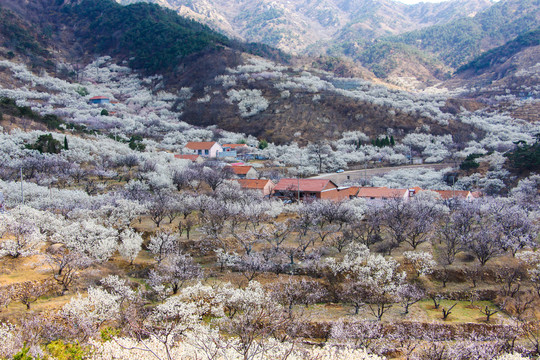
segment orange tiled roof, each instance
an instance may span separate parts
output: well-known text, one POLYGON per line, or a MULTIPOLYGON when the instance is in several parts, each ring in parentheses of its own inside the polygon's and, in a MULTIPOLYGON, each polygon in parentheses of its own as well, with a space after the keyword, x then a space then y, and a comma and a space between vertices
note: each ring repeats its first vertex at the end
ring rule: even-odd
POLYGON ((402 197, 409 191, 406 189, 393 189, 385 187, 363 187, 359 189, 357 196, 359 197, 380 198, 391 198, 402 197))
POLYGON ((106 99, 108 100, 109 98, 105 96, 95 96, 89 99, 90 100, 97 100, 106 99))
POLYGON ((208 150, 217 142, 188 142, 185 147, 194 150, 208 150))
POLYGON ((348 194, 348 196, 356 196, 360 188, 359 186, 351 186, 346 188, 340 189, 342 191, 346 191, 348 194))
POLYGON ((268 184, 272 180, 262 179, 235 179, 240 185, 242 188, 253 189, 263 190, 268 184))
POLYGON ((223 144, 222 147, 225 148, 232 148, 243 147, 247 147, 247 145, 245 144, 223 144))
POLYGON ((252 166, 230 166, 230 167, 235 174, 240 175, 246 175, 252 168, 252 166))
POLYGON ((335 189, 338 186, 330 180, 324 179, 281 179, 273 190, 278 191, 298 191, 298 182, 300 185, 300 191, 305 192, 322 192, 330 183, 335 189))
POLYGON ((470 191, 456 190, 433 190, 434 192, 439 193, 442 199, 461 198, 466 198, 471 194, 470 191))

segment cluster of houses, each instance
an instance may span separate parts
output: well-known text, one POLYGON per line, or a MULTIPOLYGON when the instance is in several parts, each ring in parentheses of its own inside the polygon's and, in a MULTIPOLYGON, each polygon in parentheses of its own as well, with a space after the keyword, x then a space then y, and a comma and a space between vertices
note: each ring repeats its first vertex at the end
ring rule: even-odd
MULTIPOLYGON (((402 198, 405 202, 415 195, 424 190, 417 187, 409 189, 396 189, 384 187, 364 187, 354 186, 340 187, 330 180, 326 179, 304 179, 282 178, 276 185, 270 180, 248 179, 243 179, 237 180, 240 184, 242 188, 261 191, 264 196, 273 196, 285 200, 328 199, 328 200, 339 201, 346 199, 361 198, 368 200, 383 200, 397 198, 402 198)), ((439 195, 441 199, 445 200, 456 198, 467 200, 473 200, 477 195, 470 191, 454 190, 431 190, 439 195)))
POLYGON ((239 150, 247 150, 249 147, 245 144, 225 144, 221 145, 213 140, 208 142, 188 142, 185 146, 186 154, 176 155, 179 158, 187 159, 199 163, 204 161, 204 158, 215 158, 232 157, 236 158, 239 154, 239 150))
MULTIPOLYGON (((337 201, 355 198, 363 198, 369 200, 382 200, 396 198, 401 198, 406 201, 418 193, 425 190, 417 187, 408 189, 396 189, 384 187, 364 187, 354 186, 340 187, 331 180, 327 179, 315 179, 283 178, 276 183, 267 179, 259 179, 259 175, 254 167, 240 163, 226 165, 236 177, 235 181, 239 183, 242 188, 261 192, 264 197, 275 197, 285 200, 325 199, 337 201)), ((216 142, 188 142, 185 147, 189 154, 174 155, 177 158, 190 160, 196 163, 202 163, 205 158, 236 157, 237 149, 248 148, 246 144, 226 144, 220 145, 216 142)), ((469 191, 453 190, 433 190, 444 200, 456 198, 471 200, 478 195, 469 191)))

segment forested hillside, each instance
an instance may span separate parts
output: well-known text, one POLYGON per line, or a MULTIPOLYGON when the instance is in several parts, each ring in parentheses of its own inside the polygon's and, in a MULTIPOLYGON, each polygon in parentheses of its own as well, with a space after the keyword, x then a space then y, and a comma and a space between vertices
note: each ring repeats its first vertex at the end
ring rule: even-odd
MULTIPOLYGON (((360 61, 369 68, 377 69, 379 57, 374 58, 371 54, 376 54, 387 49, 384 54, 387 66, 380 75, 388 75, 397 65, 388 62, 395 57, 393 50, 398 49, 402 50, 404 45, 424 52, 426 57, 435 59, 454 69, 459 67, 472 60, 483 52, 499 46, 521 34, 535 29, 540 21, 539 2, 534 0, 519 1, 515 0, 505 0, 497 3, 491 7, 473 17, 465 17, 443 25, 437 25, 397 36, 385 38, 382 43, 375 43, 357 51, 353 51, 353 54, 357 54, 360 61)), ((415 49, 406 51, 413 54, 415 49)))
POLYGON ((527 48, 540 45, 540 27, 534 30, 523 34, 508 42, 501 46, 486 52, 472 61, 460 67, 457 71, 458 74, 468 70, 472 70, 476 73, 481 73, 485 71, 490 67, 500 64, 519 52, 527 48))

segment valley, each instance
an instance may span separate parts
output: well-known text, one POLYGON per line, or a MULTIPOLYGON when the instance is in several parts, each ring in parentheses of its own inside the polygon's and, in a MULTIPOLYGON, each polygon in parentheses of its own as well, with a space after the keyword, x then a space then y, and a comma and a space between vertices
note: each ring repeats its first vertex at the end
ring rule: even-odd
POLYGON ((136 1, 128 0, 0 0, 0 340, 0 359, 290 359, 523 360, 539 357, 540 261, 539 241, 540 133, 538 1, 454 1, 410 6, 388 0, 309 1, 177 0, 136 1))

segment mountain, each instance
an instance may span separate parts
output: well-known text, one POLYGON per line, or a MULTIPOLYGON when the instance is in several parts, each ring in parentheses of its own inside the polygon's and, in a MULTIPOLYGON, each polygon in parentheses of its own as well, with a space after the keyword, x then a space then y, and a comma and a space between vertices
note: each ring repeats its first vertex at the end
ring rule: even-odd
MULTIPOLYGON (((347 61, 324 57, 296 59, 289 63, 283 53, 266 45, 244 43, 228 37, 192 20, 180 17, 176 12, 153 4, 138 3, 122 6, 110 0, 68 0, 55 2, 53 6, 47 0, 36 0, 26 3, 10 0, 4 0, 4 15, 0 35, 5 39, 0 54, 31 66, 37 72, 45 70, 80 87, 79 69, 95 63, 96 73, 88 77, 88 70, 82 74, 87 82, 99 76, 101 66, 98 57, 110 56, 109 65, 131 66, 135 74, 149 76, 156 75, 150 83, 145 84, 155 95, 163 91, 179 95, 167 99, 166 112, 176 120, 199 126, 217 126, 221 129, 249 134, 281 144, 295 141, 303 144, 324 139, 337 139, 345 131, 362 131, 371 138, 390 133, 398 140, 411 133, 426 131, 434 135, 450 135, 464 143, 476 136, 470 125, 460 122, 452 116, 462 111, 459 99, 449 103, 444 95, 425 93, 412 93, 357 78, 340 78, 327 70, 345 73, 349 76, 364 76, 347 61), (11 42, 8 30, 14 27, 22 34, 19 42, 11 42), (48 69, 35 60, 52 64, 48 69)), ((415 52, 417 58, 403 56, 401 66, 427 72, 439 64, 411 45, 403 44, 403 54, 415 52), (413 66, 419 59, 425 62, 425 70, 413 66)), ((21 81, 2 75, 2 87, 22 88, 21 81)), ((485 106, 480 101, 463 107, 470 109, 485 106)), ((115 99, 122 99, 125 94, 112 92, 115 99)))
POLYGON ((459 74, 466 72, 470 70, 476 74, 480 74, 485 73, 495 66, 502 64, 507 60, 522 51, 526 49, 540 45, 540 27, 534 30, 521 35, 501 46, 486 52, 474 60, 464 65, 457 70, 458 75, 459 74))
MULTIPOLYGON (((274 46, 293 54, 318 53, 324 52, 336 42, 370 40, 383 36, 399 34, 432 25, 445 23, 466 16, 470 16, 489 7, 492 3, 487 0, 456 0, 438 4, 422 3, 410 6, 391 0, 298 0, 294 1, 282 0, 261 0, 257 1, 241 0, 141 0, 159 4, 174 10, 180 14, 200 21, 228 35, 248 41, 260 42, 274 46)), ((116 0, 121 4, 130 4, 139 1, 135 0, 116 0)))
POLYGON ((472 17, 461 18, 442 25, 437 25, 395 36, 384 38, 375 43, 359 49, 352 46, 345 48, 344 52, 357 59, 368 68, 376 70, 382 66, 379 76, 389 76, 400 63, 395 59, 401 56, 421 52, 425 58, 431 59, 452 70, 465 64, 486 51, 502 45, 523 33, 535 29, 540 22, 540 0, 506 0, 501 1, 472 17), (376 57, 374 62, 369 54, 380 52, 381 46, 388 49, 383 57, 382 62, 376 57))
POLYGON ((128 6, 122 6, 111 0, 70 0, 58 1, 52 5, 47 1, 36 0, 24 3, 13 0, 4 0, 0 28, 0 36, 5 39, 6 51, 10 51, 26 57, 30 56, 34 67, 49 60, 49 69, 55 61, 63 61, 70 63, 88 63, 97 56, 106 55, 115 57, 117 61, 127 63, 134 69, 150 74, 158 73, 165 76, 167 80, 179 87, 192 82, 196 79, 213 78, 227 67, 239 64, 240 56, 244 52, 281 60, 285 60, 288 56, 264 44, 249 44, 230 39, 200 23, 179 16, 174 12, 153 4, 135 4, 128 6), (16 37, 11 34, 21 34, 16 37), (52 60, 54 54, 56 60, 52 60))
POLYGON ((481 101, 491 103, 491 111, 506 112, 517 118, 533 121, 537 120, 540 113, 540 103, 534 100, 537 96, 538 83, 540 79, 540 66, 538 65, 540 57, 540 27, 535 30, 525 33, 499 47, 486 52, 475 59, 459 68, 455 76, 443 84, 448 88, 473 88, 464 96, 481 101), (499 101, 492 101, 498 97, 499 101))
MULTIPOLYGON (((381 78, 400 86, 419 87, 430 85, 449 78, 455 70, 481 54, 533 29, 540 21, 539 0, 505 0, 494 3, 487 0, 458 0, 439 3, 423 3, 408 5, 390 0, 324 0, 320 1, 304 0, 291 1, 281 0, 274 1, 266 0, 253 1, 241 0, 143 0, 155 3, 173 10, 184 16, 200 21, 221 32, 235 38, 268 44, 292 54, 310 55, 351 58, 359 68, 356 72, 365 73, 364 68, 381 78)), ((120 3, 127 4, 139 2, 138 0, 115 0, 120 3)))

